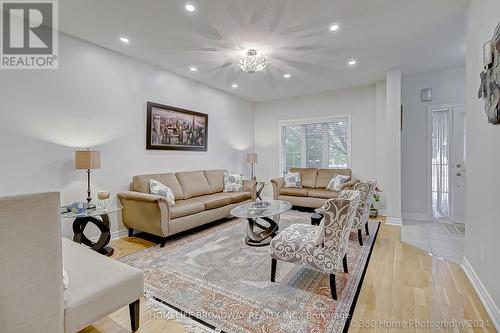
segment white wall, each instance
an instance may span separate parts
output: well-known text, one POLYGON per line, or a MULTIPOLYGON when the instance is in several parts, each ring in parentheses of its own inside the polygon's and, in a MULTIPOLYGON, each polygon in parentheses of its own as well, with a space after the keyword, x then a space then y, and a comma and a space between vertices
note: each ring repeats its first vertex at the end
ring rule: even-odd
POLYGON ((402 205, 403 217, 423 219, 427 218, 427 142, 427 117, 428 107, 446 104, 454 104, 465 105, 465 67, 455 67, 443 70, 403 76, 402 85, 403 123, 403 130, 401 135, 402 167, 402 205), (421 102, 420 93, 423 88, 432 88, 433 98, 432 102, 421 102))
MULTIPOLYGON (((467 14, 466 61, 466 101, 467 123, 467 166, 466 185, 467 189, 466 200, 466 234, 465 251, 466 261, 476 273, 491 298, 490 310, 496 305, 496 313, 492 319, 497 321, 497 329, 500 329, 500 313, 497 308, 500 303, 500 268, 498 256, 500 252, 500 207, 499 203, 500 183, 500 126, 495 126, 488 123, 484 110, 484 100, 479 100, 477 94, 480 83, 479 74, 483 68, 482 56, 484 43, 492 38, 495 27, 500 21, 500 0, 475 0, 470 2, 467 14), (485 250, 484 262, 481 257, 482 245, 485 250)), ((485 293, 479 292, 480 296, 487 300, 485 293)))
MULTIPOLYGON (((84 170, 74 170, 74 147, 91 147, 101 150, 102 169, 93 171, 93 186, 94 194, 99 190, 109 190, 116 199, 116 193, 127 189, 133 175, 146 173, 219 168, 248 173, 245 157, 247 152, 254 150, 253 105, 249 102, 157 68, 65 35, 60 35, 60 68, 56 70, 20 71, 0 71, 0 195, 55 190, 62 191, 62 203, 66 204, 86 198, 86 178, 84 170), (193 110, 209 114, 209 152, 185 152, 149 151, 145 149, 146 101, 151 101, 193 110)), ((65 235, 72 235, 70 221, 63 221, 63 231, 65 235)), ((112 216, 112 230, 120 229, 117 216, 112 216)))
MULTIPOLYGON (((376 112, 376 92, 375 85, 366 86, 298 97, 268 102, 264 102, 255 104, 255 147, 258 154, 258 163, 256 167, 257 179, 267 181, 280 176, 279 163, 279 121, 317 117, 328 117, 338 115, 351 115, 351 149, 352 153, 351 160, 351 166, 354 177, 368 179, 377 179, 375 158, 376 158, 375 128, 376 112)), ((270 185, 266 188, 266 195, 272 195, 272 189, 270 185)))

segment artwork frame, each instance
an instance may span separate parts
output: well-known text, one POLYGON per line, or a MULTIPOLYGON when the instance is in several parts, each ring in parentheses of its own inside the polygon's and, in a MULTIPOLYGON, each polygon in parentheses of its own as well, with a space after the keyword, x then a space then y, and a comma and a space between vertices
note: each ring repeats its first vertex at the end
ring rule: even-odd
POLYGON ((199 151, 204 152, 208 151, 208 114, 198 112, 148 101, 147 106, 146 139, 146 150, 199 151))

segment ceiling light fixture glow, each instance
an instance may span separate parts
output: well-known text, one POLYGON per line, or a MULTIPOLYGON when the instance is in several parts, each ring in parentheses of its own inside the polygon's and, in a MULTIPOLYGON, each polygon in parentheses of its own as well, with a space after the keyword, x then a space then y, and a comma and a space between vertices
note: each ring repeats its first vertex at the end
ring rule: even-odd
POLYGON ((199 69, 195 66, 191 66, 190 68, 189 66, 189 70, 193 72, 195 72, 199 69))
POLYGON ((250 74, 254 74, 265 69, 268 65, 268 61, 266 56, 261 55, 257 55, 257 51, 254 49, 249 49, 246 56, 239 58, 237 62, 242 71, 250 74))
POLYGON ((238 89, 238 84, 237 83, 233 83, 232 86, 232 88, 236 89, 237 87, 238 89))
POLYGON ((338 30, 340 28, 339 24, 335 23, 331 25, 330 24, 329 30, 333 32, 338 30))
POLYGON ((291 78, 291 74, 284 74, 283 77, 284 79, 288 79, 291 78))
POLYGON ((186 11, 190 12, 191 13, 196 11, 196 7, 192 4, 186 4, 185 7, 186 11))
POLYGON ((121 36, 119 39, 122 44, 127 45, 130 43, 130 39, 129 38, 125 36, 121 36))
POLYGON ((351 67, 356 65, 357 63, 358 62, 354 59, 350 59, 352 60, 349 60, 347 64, 351 67))

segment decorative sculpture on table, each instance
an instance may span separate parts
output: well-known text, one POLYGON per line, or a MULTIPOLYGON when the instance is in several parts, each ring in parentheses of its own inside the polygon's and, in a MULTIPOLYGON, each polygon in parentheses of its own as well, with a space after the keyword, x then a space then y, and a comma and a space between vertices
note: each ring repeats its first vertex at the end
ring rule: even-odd
POLYGON ((479 98, 485 98, 485 109, 489 122, 493 124, 500 124, 500 22, 495 30, 495 32, 492 40, 488 41, 483 47, 484 65, 484 70, 481 74, 481 85, 479 91, 479 98))

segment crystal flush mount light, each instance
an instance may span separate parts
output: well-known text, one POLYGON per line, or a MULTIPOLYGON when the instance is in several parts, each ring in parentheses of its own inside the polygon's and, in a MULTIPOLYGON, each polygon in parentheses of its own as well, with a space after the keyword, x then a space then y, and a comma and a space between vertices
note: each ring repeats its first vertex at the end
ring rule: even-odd
POLYGON ((263 70, 267 67, 268 63, 267 57, 262 55, 257 55, 257 51, 255 49, 251 49, 247 51, 247 55, 238 59, 238 65, 240 66, 241 70, 247 73, 251 74, 255 74, 255 73, 263 70))

